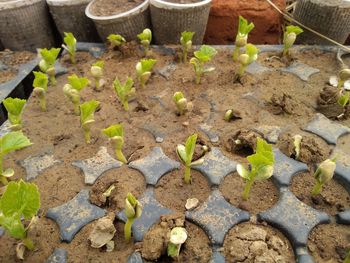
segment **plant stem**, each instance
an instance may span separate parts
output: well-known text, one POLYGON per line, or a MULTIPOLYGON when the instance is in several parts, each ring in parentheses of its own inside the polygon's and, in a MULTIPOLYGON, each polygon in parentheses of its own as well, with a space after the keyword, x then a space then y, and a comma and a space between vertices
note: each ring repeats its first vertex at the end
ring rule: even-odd
POLYGON ((80 113, 79 102, 75 103, 73 103, 74 105, 74 111, 75 115, 78 115, 79 117, 80 113))
POLYGON ((8 183, 8 182, 7 178, 2 175, 0 175, 0 181, 5 187, 8 183))
POLYGON ((200 72, 196 72, 196 78, 195 82, 196 84, 200 84, 201 74, 200 72))
POLYGON ((123 154, 121 149, 116 149, 115 152, 117 159, 125 164, 127 164, 127 161, 124 155, 123 154))
POLYGON ((87 144, 90 144, 91 140, 91 136, 90 129, 84 128, 83 127, 85 140, 87 144))
POLYGON ((282 56, 283 57, 287 56, 288 52, 288 48, 284 47, 283 51, 282 56))
POLYGON ((239 76, 240 79, 244 74, 246 67, 245 65, 241 64, 239 70, 238 74, 239 76))
POLYGON ((125 111, 129 111, 129 108, 128 101, 124 101, 126 102, 123 102, 123 107, 125 111))
POLYGON ((25 246, 28 250, 34 250, 35 247, 33 242, 30 238, 26 237, 27 238, 22 239, 22 241, 25 246))
POLYGON ((70 54, 70 59, 72 64, 76 64, 75 55, 76 54, 70 54))
POLYGON ((251 186, 253 185, 254 181, 255 180, 249 180, 251 181, 246 181, 245 188, 244 186, 244 191, 242 197, 244 200, 248 200, 250 192, 251 186))
POLYGON ((190 184, 191 182, 191 178, 190 171, 191 167, 186 165, 185 168, 185 175, 184 180, 186 184, 190 184))
POLYGON ((312 190, 311 194, 314 195, 314 196, 319 194, 322 188, 322 184, 318 181, 316 181, 316 183, 313 189, 312 190))
POLYGON ((187 60, 188 52, 186 48, 184 48, 183 51, 183 63, 187 63, 187 60))
POLYGON ((234 62, 238 61, 239 54, 240 48, 237 46, 235 46, 235 50, 234 48, 232 59, 233 57, 233 61, 236 61, 234 62))
POLYGON ((134 219, 130 219, 128 218, 125 224, 124 229, 125 238, 126 242, 129 242, 131 238, 131 228, 134 221, 134 219))
POLYGON ((57 83, 55 76, 56 75, 50 75, 50 82, 54 87, 57 83))
POLYGON ((100 88, 100 79, 99 78, 95 78, 95 84, 96 90, 99 90, 100 88))
POLYGON ((39 98, 40 102, 40 104, 41 110, 45 112, 46 110, 46 101, 45 96, 43 96, 39 98))

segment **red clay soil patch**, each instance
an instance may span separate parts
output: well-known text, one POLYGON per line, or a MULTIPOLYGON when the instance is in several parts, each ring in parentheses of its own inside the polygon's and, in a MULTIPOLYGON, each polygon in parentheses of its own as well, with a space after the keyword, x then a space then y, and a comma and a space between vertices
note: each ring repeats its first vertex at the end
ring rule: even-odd
POLYGON ((309 237, 308 244, 308 248, 311 254, 314 258, 316 262, 341 262, 345 259, 346 255, 350 248, 350 227, 347 225, 323 224, 315 227, 312 231, 309 237))
POLYGON ((144 2, 144 0, 117 0, 119 1, 111 0, 96 0, 91 6, 91 13, 96 16, 109 16, 123 13, 128 11, 134 8, 144 2))
POLYGON ((343 186, 336 181, 332 180, 325 184, 322 189, 320 194, 316 196, 312 196, 311 192, 315 183, 314 177, 309 173, 301 173, 293 177, 291 185, 291 190, 296 196, 300 200, 310 206, 316 209, 321 210, 331 215, 334 215, 345 210, 350 207, 350 196, 343 186))
POLYGON ((268 226, 261 225, 257 225, 247 222, 238 225, 232 228, 225 237, 224 246, 224 252, 227 262, 242 262, 246 263, 255 262, 286 262, 290 263, 295 262, 293 251, 288 239, 285 237, 277 230, 268 226))
POLYGON ((235 206, 254 214, 264 211, 272 207, 277 201, 279 197, 278 191, 271 179, 267 180, 259 181, 255 181, 251 189, 250 195, 248 200, 246 201, 242 199, 242 195, 245 184, 245 182, 236 172, 225 177, 224 181, 220 184, 220 190, 225 198, 232 204, 235 206))

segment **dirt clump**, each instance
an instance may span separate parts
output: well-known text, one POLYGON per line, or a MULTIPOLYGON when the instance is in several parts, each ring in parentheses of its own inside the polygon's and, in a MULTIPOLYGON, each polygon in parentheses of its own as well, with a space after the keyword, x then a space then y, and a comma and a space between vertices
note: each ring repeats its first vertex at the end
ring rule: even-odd
POLYGON ((283 93, 279 94, 273 94, 270 99, 271 100, 267 103, 268 107, 271 112, 272 113, 276 115, 280 115, 285 113, 291 115, 293 114, 300 115, 297 110, 298 106, 298 102, 297 104, 290 95, 283 93))
POLYGON ((236 131, 231 135, 229 137, 226 141, 225 144, 226 149, 230 152, 235 153, 247 154, 247 155, 251 154, 255 151, 257 138, 262 136, 260 134, 252 130, 248 129, 240 129, 236 131))
POLYGON ((318 98, 317 99, 317 110, 328 118, 333 119, 338 119, 341 115, 343 119, 347 119, 350 115, 349 105, 348 105, 344 108, 340 105, 338 103, 339 94, 339 90, 337 88, 330 86, 325 86, 320 93, 318 98))

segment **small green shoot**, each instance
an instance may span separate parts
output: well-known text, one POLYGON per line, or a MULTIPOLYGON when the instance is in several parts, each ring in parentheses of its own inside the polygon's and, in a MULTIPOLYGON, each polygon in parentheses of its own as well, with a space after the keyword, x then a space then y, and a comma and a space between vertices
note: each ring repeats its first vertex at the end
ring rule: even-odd
POLYGON ((124 228, 125 239, 128 243, 131 239, 131 229, 132 225, 134 222, 134 220, 140 217, 142 213, 142 206, 140 202, 130 193, 128 193, 126 198, 125 201, 125 214, 127 218, 124 228))
POLYGON ((52 48, 49 50, 45 48, 43 49, 39 49, 39 55, 41 59, 39 63, 39 67, 42 72, 48 74, 49 78, 50 78, 50 82, 52 85, 56 85, 55 70, 54 65, 61 50, 60 48, 52 48))
POLYGON ((193 162, 192 161, 193 155, 195 150, 197 138, 197 134, 194 134, 187 138, 185 145, 181 145, 181 144, 177 145, 176 151, 179 159, 185 166, 185 173, 184 180, 186 184, 192 183, 191 182, 191 177, 190 172, 191 166, 202 164, 204 160, 203 159, 199 159, 193 162))
POLYGON ((317 195, 321 192, 323 185, 332 179, 336 168, 336 158, 332 158, 334 159, 327 159, 320 164, 317 169, 313 176, 314 176, 316 180, 316 184, 315 184, 313 189, 312 190, 312 195, 317 195))
POLYGON ((2 101, 6 109, 8 114, 8 118, 11 124, 10 130, 14 131, 21 130, 22 128, 22 114, 24 106, 26 102, 26 100, 25 99, 13 98, 9 97, 2 101))
POLYGON ((147 82, 151 76, 151 72, 153 67, 157 61, 154 59, 141 59, 141 61, 137 63, 136 68, 137 76, 138 80, 140 83, 142 88, 144 88, 147 82))
POLYGON ((170 239, 168 243, 167 250, 168 257, 169 256, 173 258, 177 258, 179 256, 181 247, 186 241, 187 239, 187 232, 185 228, 183 227, 175 227, 171 230, 170 235, 170 239))
MULTIPOLYGON (((346 106, 349 102, 350 96, 350 92, 346 90, 344 86, 346 81, 350 79, 350 69, 346 68, 345 68, 341 70, 340 71, 338 74, 338 82, 337 86, 339 90, 338 100, 338 104, 344 108, 346 107, 346 106)), ((339 117, 344 114, 344 113, 339 116, 337 117, 339 117)))
POLYGON ((119 47, 118 48, 124 44, 125 42, 126 44, 126 42, 125 38, 118 34, 110 34, 107 38, 107 39, 110 43, 111 44, 111 48, 114 49, 115 47, 119 47))
POLYGON ((350 249, 348 249, 346 256, 343 262, 344 263, 350 263, 350 249))
POLYGON ((204 68, 204 64, 212 59, 217 53, 217 52, 213 47, 206 45, 202 45, 200 49, 200 50, 194 52, 194 58, 191 58, 190 63, 193 64, 196 76, 196 81, 195 79, 196 84, 200 84, 202 74, 205 73, 215 70, 215 68, 214 67, 204 68))
POLYGON ((84 135, 86 143, 89 144, 91 140, 91 134, 90 130, 92 125, 95 121, 94 118, 94 114, 96 110, 99 106, 100 104, 101 103, 95 100, 91 100, 91 101, 84 102, 84 103, 80 105, 80 114, 81 126, 84 132, 84 135))
POLYGON ((257 47, 252 44, 247 44, 245 53, 240 55, 239 58, 240 66, 239 71, 237 75, 238 79, 241 79, 244 74, 247 67, 249 65, 257 59, 259 50, 257 47))
POLYGON ((76 52, 77 47, 76 46, 77 41, 73 34, 69 32, 70 33, 64 32, 65 37, 64 38, 64 43, 66 44, 62 44, 62 46, 68 53, 72 64, 75 64, 76 62, 75 58, 76 52))
POLYGON ((298 134, 294 136, 293 146, 294 146, 295 155, 295 159, 298 160, 300 155, 301 146, 302 140, 302 136, 298 134))
POLYGON ((90 70, 91 74, 93 77, 95 82, 95 86, 96 90, 100 90, 101 86, 101 84, 103 73, 104 65, 104 61, 100 60, 102 61, 98 61, 92 65, 90 70))
POLYGON ((273 175, 273 171, 274 167, 273 166, 275 161, 274 156, 272 149, 272 145, 269 144, 264 140, 258 137, 257 140, 256 153, 247 157, 247 159, 250 164, 250 171, 247 170, 242 164, 238 164, 236 168, 238 173, 246 182, 242 197, 244 200, 248 200, 250 192, 251 187, 255 180, 264 180, 268 179, 273 175))
POLYGON ((75 74, 74 74, 68 77, 68 84, 65 84, 63 88, 64 95, 74 104, 74 113, 79 116, 80 112, 79 106, 80 104, 80 91, 86 87, 89 83, 88 79, 84 77, 79 77, 75 74))
POLYGON ((34 244, 31 239, 27 235, 27 231, 30 226, 25 227, 22 221, 23 220, 31 221, 37 213, 40 207, 40 194, 37 186, 33 183, 28 183, 21 180, 17 182, 10 182, 7 186, 5 191, 0 200, 0 224, 6 231, 13 238, 21 240, 26 248, 30 250, 34 250, 34 244))
POLYGON ((303 31, 300 27, 291 25, 289 26, 287 26, 285 32, 284 31, 283 42, 284 46, 282 55, 283 57, 288 55, 289 51, 289 50, 293 45, 296 39, 297 35, 301 34, 303 31))
POLYGON ((183 63, 187 63, 188 53, 188 51, 190 51, 192 47, 192 40, 195 33, 196 32, 193 32, 185 31, 181 33, 180 43, 181 43, 183 53, 182 54, 182 59, 183 63))
POLYGON ((14 175, 14 171, 11 167, 3 171, 3 160, 5 156, 9 153, 13 151, 19 150, 26 147, 30 146, 32 144, 28 138, 20 131, 13 131, 15 132, 10 132, 6 134, 0 138, 0 181, 3 185, 7 185, 9 183, 8 182, 7 178, 11 177, 14 175))
POLYGON ((115 150, 115 152, 117 159, 125 164, 128 162, 122 152, 122 150, 124 143, 124 129, 122 125, 123 124, 115 124, 117 125, 112 125, 107 128, 102 130, 102 131, 111 141, 115 150))
POLYGON ((47 75, 41 72, 39 72, 33 71, 35 77, 33 82, 34 92, 39 97, 40 105, 42 111, 46 111, 46 94, 48 87, 48 79, 47 75))
POLYGON ((150 52, 150 49, 149 49, 152 39, 152 32, 149 28, 145 28, 142 33, 138 34, 137 36, 139 39, 141 43, 141 44, 144 48, 146 56, 148 56, 150 52))
POLYGON ((236 37, 235 44, 235 48, 233 52, 233 59, 235 62, 239 60, 238 59, 240 54, 240 49, 244 47, 247 43, 248 35, 253 28, 255 27, 253 23, 248 23, 248 21, 244 18, 241 16, 239 16, 239 20, 238 31, 236 37))
POLYGON ((124 85, 121 84, 118 78, 115 79, 114 82, 113 81, 115 91, 120 102, 123 106, 126 111, 130 110, 129 109, 129 105, 128 102, 131 97, 134 96, 136 91, 135 88, 133 88, 134 83, 132 79, 133 78, 128 77, 128 78, 124 84, 124 85))
POLYGON ((184 96, 182 92, 175 92, 175 94, 173 96, 173 100, 177 108, 177 112, 180 116, 185 114, 191 107, 191 103, 188 103, 186 98, 184 96))

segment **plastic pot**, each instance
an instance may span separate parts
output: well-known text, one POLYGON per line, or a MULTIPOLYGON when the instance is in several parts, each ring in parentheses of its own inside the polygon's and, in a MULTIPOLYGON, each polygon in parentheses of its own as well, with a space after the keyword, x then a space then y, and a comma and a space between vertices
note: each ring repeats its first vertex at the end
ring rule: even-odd
POLYGON ((95 42, 99 40, 99 37, 96 30, 94 23, 90 19, 85 16, 85 9, 87 5, 92 1, 90 0, 77 0, 73 1, 69 0, 46 0, 55 23, 60 34, 64 38, 64 32, 71 32, 75 36, 78 41, 89 42, 95 42))
POLYGON ((197 45, 202 44, 208 20, 212 0, 205 0, 195 3, 184 4, 172 3, 161 0, 150 0, 151 20, 152 20, 154 40, 156 44, 175 44, 179 43, 181 33, 184 31, 191 31, 195 32, 192 43, 197 45))
POLYGON ((149 4, 149 0, 145 0, 142 4, 126 12, 114 15, 108 16, 96 16, 91 13, 91 7, 95 1, 90 2, 86 8, 85 11, 86 16, 93 20, 95 24, 98 33, 101 39, 105 41, 109 34, 120 34, 128 41, 137 39, 137 34, 141 33, 145 28, 150 28, 149 4))
MULTIPOLYGON (((296 20, 316 31, 338 42, 344 44, 350 33, 350 1, 336 0, 298 0, 293 16, 296 20)), ((331 44, 326 40, 319 37, 306 30, 298 36, 298 42, 305 44, 331 44)))
POLYGON ((25 50, 34 51, 38 48, 50 47, 55 45, 54 36, 47 6, 45 0, 15 0, 3 1, 0 1, 0 35, 3 46, 12 50, 25 50))

